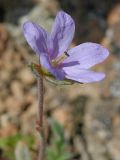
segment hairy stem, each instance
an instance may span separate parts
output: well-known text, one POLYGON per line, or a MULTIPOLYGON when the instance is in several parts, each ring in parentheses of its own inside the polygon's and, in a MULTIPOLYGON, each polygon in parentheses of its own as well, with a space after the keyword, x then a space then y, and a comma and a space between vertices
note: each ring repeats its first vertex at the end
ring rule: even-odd
POLYGON ((38 82, 37 86, 38 84, 38 121, 41 128, 43 128, 43 103, 44 97, 43 93, 44 95, 43 82, 43 77, 41 76, 40 75, 37 79, 37 84, 38 82))
POLYGON ((45 152, 45 138, 44 134, 43 121, 43 108, 44 94, 43 81, 43 77, 40 75, 37 79, 38 87, 37 85, 38 89, 38 123, 37 121, 38 128, 37 128, 40 134, 40 142, 38 150, 38 160, 44 160, 45 152))

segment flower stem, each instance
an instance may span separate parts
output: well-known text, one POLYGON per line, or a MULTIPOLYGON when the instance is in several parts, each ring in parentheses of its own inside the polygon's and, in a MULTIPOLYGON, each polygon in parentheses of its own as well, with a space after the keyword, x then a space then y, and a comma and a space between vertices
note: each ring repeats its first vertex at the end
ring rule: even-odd
POLYGON ((44 134, 43 121, 43 108, 44 94, 43 79, 42 75, 41 74, 38 78, 37 76, 37 81, 38 95, 38 118, 37 125, 38 125, 37 129, 40 134, 40 142, 38 150, 38 160, 44 160, 45 152, 45 138, 44 134))

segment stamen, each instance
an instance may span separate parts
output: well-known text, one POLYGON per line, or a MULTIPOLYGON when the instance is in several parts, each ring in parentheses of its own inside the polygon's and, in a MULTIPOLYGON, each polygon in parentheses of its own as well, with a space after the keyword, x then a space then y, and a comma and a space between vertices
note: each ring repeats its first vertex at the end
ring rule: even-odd
POLYGON ((63 53, 63 54, 56 58, 57 59, 52 60, 52 64, 55 68, 56 67, 68 57, 70 55, 66 52, 63 53))

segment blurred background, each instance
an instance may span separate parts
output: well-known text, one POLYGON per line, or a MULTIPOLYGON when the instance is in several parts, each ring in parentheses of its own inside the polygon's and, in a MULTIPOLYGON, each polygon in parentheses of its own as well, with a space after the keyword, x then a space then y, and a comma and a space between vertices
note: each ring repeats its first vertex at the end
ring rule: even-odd
POLYGON ((76 22, 76 32, 72 46, 89 41, 99 43, 109 49, 111 56, 101 64, 94 67, 94 70, 106 72, 106 78, 102 82, 93 84, 66 86, 61 87, 45 82, 45 98, 44 105, 45 117, 46 139, 48 146, 46 160, 120 160, 120 1, 118 0, 80 0, 20 0, 0 0, 0 160, 32 160, 36 159, 38 140, 39 138, 35 129, 37 109, 37 95, 36 80, 29 68, 27 67, 27 63, 32 61, 34 59, 35 55, 24 39, 21 29, 22 24, 27 20, 31 20, 39 24, 50 31, 56 14, 61 9, 70 14, 76 22))

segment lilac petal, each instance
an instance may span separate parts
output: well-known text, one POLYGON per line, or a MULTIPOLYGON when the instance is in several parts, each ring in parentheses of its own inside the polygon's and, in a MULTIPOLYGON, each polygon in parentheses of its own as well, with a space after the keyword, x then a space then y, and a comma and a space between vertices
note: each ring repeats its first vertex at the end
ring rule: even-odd
POLYGON ((51 40, 53 43, 54 48, 53 49, 53 53, 52 58, 54 58, 59 55, 63 53, 67 50, 71 43, 74 35, 75 30, 75 26, 74 21, 71 17, 71 16, 66 13, 62 11, 60 11, 57 15, 54 23, 52 29, 51 36, 50 34, 51 40))
POLYGON ((70 67, 64 67, 63 69, 66 75, 65 76, 66 78, 72 80, 83 83, 91 83, 100 81, 104 79, 105 78, 105 74, 104 73, 96 72, 88 70, 80 69, 79 66, 74 66, 70 67))
POLYGON ((40 52, 45 53, 47 52, 47 48, 48 34, 43 28, 32 22, 28 22, 30 21, 26 22, 23 24, 23 32, 26 39, 28 43, 35 52, 39 55, 41 54, 42 53, 40 52))
POLYGON ((87 69, 103 61, 108 57, 109 53, 107 49, 100 45, 95 43, 87 42, 88 43, 84 43, 77 46, 69 50, 68 53, 70 56, 66 59, 62 65, 63 66, 67 66, 67 63, 74 62, 72 61, 76 61, 80 64, 80 68, 83 69, 87 69))
POLYGON ((40 64, 46 69, 54 76, 55 76, 55 78, 59 80, 63 80, 65 76, 65 74, 63 70, 55 68, 54 69, 50 63, 50 59, 49 61, 48 55, 47 57, 43 52, 40 57, 40 64))

